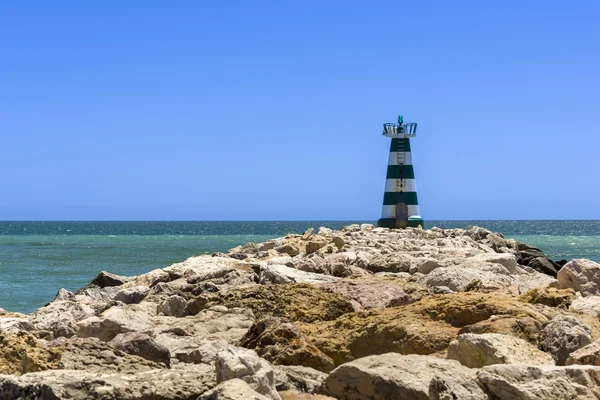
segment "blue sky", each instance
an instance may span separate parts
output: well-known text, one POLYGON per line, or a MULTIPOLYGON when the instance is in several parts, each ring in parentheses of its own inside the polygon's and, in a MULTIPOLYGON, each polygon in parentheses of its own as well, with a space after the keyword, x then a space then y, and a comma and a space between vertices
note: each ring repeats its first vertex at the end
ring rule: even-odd
POLYGON ((394 122, 398 113, 419 124, 419 134, 412 144, 421 213, 424 219, 600 219, 600 112, 600 3, 592 1, 475 1, 279 2, 115 1, 95 2, 61 1, 57 2, 3 2, 0 11, 0 220, 181 220, 376 219, 380 216, 389 144, 380 134, 382 122, 394 122))

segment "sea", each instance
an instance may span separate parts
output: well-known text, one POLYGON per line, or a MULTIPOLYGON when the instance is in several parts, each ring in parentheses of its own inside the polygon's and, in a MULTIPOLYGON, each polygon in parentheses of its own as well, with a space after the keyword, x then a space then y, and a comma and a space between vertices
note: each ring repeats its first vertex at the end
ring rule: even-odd
MULTIPOLYGON (((95 222, 91 221, 53 222, 23 222, 7 221, 0 223, 0 306, 6 310, 29 313, 51 301, 61 287, 74 292, 89 283, 99 271, 104 270, 121 275, 137 275, 182 261, 191 256, 221 252, 248 242, 261 242, 290 233, 301 233, 312 227, 316 229, 322 226, 336 229, 354 223, 374 223, 374 221, 315 221, 201 222, 155 222, 95 222)), ((465 228, 470 225, 481 226, 528 244, 538 247, 555 260, 579 258, 586 258, 600 262, 600 220, 571 221, 567 220, 543 221, 491 221, 426 221, 427 227, 456 228, 465 228)))

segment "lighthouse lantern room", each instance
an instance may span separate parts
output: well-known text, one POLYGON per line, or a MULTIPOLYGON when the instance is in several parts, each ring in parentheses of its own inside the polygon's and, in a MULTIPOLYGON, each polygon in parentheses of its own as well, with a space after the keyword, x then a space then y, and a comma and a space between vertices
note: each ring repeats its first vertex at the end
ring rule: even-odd
POLYGON ((400 228, 424 226, 424 222, 420 215, 416 188, 415 177, 411 153, 410 138, 416 137, 417 123, 404 123, 403 116, 399 115, 397 123, 383 123, 383 136, 391 138, 391 145, 389 155, 384 194, 382 215, 377 224, 379 227, 400 228))

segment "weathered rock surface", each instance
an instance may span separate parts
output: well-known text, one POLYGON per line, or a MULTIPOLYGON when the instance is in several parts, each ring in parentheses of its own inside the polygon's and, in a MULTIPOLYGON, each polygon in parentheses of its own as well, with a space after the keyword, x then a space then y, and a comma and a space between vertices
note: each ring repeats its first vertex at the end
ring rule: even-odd
POLYGON ((584 296, 600 294, 600 264, 586 259, 575 259, 563 266, 558 273, 557 278, 561 288, 570 288, 582 293, 584 296))
POLYGON ((83 370, 88 372, 111 373, 115 373, 120 372, 128 374, 162 368, 165 366, 137 356, 128 354, 116 349, 105 343, 95 338, 74 338, 65 343, 65 349, 60 359, 59 368, 67 370, 83 370))
POLYGON ((146 334, 137 332, 120 333, 108 343, 117 350, 121 351, 128 354, 138 356, 148 360, 163 364, 168 368, 170 365, 170 359, 171 357, 169 349, 159 344, 146 334))
POLYGON ((200 365, 185 369, 171 370, 162 369, 130 374, 103 374, 72 370, 58 370, 29 373, 19 377, 0 375, 0 399, 60 399, 83 400, 93 399, 136 400, 172 400, 195 399, 216 385, 214 370, 209 366, 200 365))
POLYGON ((519 364, 500 364, 484 367, 477 375, 477 380, 490 395, 490 398, 500 400, 540 400, 544 399, 569 400, 586 400, 599 398, 600 367, 584 366, 569 366, 565 367, 551 366, 535 366, 519 364))
POLYGON ((318 288, 308 284, 288 284, 281 285, 252 286, 208 295, 206 302, 206 308, 215 305, 223 305, 229 308, 237 307, 251 309, 256 317, 270 314, 275 316, 287 318, 293 321, 311 322, 321 320, 333 320, 343 314, 354 310, 352 303, 345 297, 330 290, 318 288))
POLYGON ((451 342, 448 349, 447 358, 456 360, 467 367, 474 368, 480 368, 487 365, 500 364, 516 364, 520 363, 534 365, 554 365, 554 360, 550 355, 541 351, 526 341, 522 339, 507 335, 488 333, 486 334, 462 334, 458 336, 458 340, 451 342))
POLYGON ((600 341, 597 340, 590 344, 580 348, 570 353, 567 359, 565 364, 568 365, 578 364, 581 365, 589 365, 600 366, 600 341))
POLYGON ((559 289, 546 287, 544 288, 534 288, 519 296, 519 300, 533 304, 541 304, 552 307, 556 307, 564 309, 568 309, 572 303, 576 298, 575 292, 571 289, 559 289))
POLYGON ((220 383, 231 379, 238 378, 244 381, 254 390, 270 399, 277 400, 281 400, 277 392, 275 386, 274 372, 268 362, 260 358, 254 351, 240 348, 231 348, 218 353, 215 363, 216 368, 217 382, 220 383))
POLYGON ((412 302, 412 298, 398 286, 392 284, 377 282, 349 281, 339 280, 339 281, 322 284, 318 287, 326 288, 343 295, 351 300, 355 307, 355 311, 360 311, 365 309, 394 307, 407 304, 412 302))
POLYGON ((551 353, 557 365, 564 365, 570 354, 575 351, 592 343, 591 328, 575 317, 569 316, 557 316, 550 321, 544 328, 544 336, 541 343, 541 348, 545 351, 551 353))
POLYGON ((300 365, 314 368, 318 370, 328 372, 334 368, 333 360, 320 351, 300 330, 297 326, 290 322, 276 317, 264 317, 256 322, 241 341, 240 346, 255 350, 259 355, 274 364, 287 365, 300 365))
POLYGON ((322 372, 311 368, 298 365, 287 366, 281 365, 273 366, 275 376, 276 388, 278 392, 289 391, 293 391, 303 393, 307 393, 316 394, 319 390, 322 384, 328 375, 322 372))
POLYGON ((33 336, 25 332, 5 333, 0 332, 0 373, 18 375, 26 373, 58 368, 64 348, 45 348, 42 343, 33 336))
POLYGON ((427 400, 431 398, 463 399, 468 400, 489 399, 474 381, 476 372, 452 360, 445 360, 433 357, 416 355, 402 355, 394 353, 387 353, 381 355, 365 357, 342 365, 332 371, 323 384, 322 393, 341 399, 361 399, 384 400, 395 398, 406 399, 427 400), (430 397, 431 392, 435 393, 435 397, 430 397))
POLYGON ((212 389, 201 395, 197 400, 240 400, 244 399, 251 400, 267 400, 268 398, 260 394, 254 390, 243 380, 236 378, 222 382, 212 389))
POLYGON ((494 297, 476 293, 457 293, 446 295, 440 295, 422 299, 418 302, 399 307, 344 314, 333 321, 325 321, 298 325, 310 341, 338 365, 365 356, 393 351, 402 354, 430 354, 446 350, 451 341, 456 338, 460 328, 487 320, 494 316, 503 315, 521 318, 527 318, 544 323, 549 322, 546 317, 527 304, 502 296, 494 297))

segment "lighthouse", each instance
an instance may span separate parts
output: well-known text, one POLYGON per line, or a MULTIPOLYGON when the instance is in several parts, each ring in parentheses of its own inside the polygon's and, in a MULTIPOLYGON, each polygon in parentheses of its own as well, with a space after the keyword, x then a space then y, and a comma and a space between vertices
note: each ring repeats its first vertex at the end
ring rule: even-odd
POLYGON ((383 128, 383 136, 391 139, 391 144, 388 163, 383 200, 382 216, 377 223, 378 227, 397 228, 415 227, 419 226, 424 227, 424 222, 420 215, 416 189, 415 176, 412 160, 410 138, 416 137, 417 123, 403 123, 403 116, 399 114, 398 123, 384 123, 383 128))

